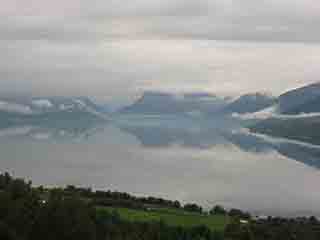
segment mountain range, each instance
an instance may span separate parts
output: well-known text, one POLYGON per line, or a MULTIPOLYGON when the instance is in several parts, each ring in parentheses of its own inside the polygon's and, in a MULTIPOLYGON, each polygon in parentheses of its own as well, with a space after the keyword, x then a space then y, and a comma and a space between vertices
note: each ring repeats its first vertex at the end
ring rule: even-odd
POLYGON ((206 93, 198 93, 180 94, 182 95, 168 93, 151 91, 147 91, 136 101, 132 104, 120 110, 119 113, 124 114, 153 114, 157 115, 168 114, 194 114, 214 112, 227 105, 229 99, 206 93))
MULTIPOLYGON (((18 126, 32 126, 61 129, 65 126, 72 126, 78 129, 82 129, 103 122, 111 120, 116 121, 118 116, 125 117, 134 115, 162 117, 169 116, 188 118, 199 117, 207 119, 230 118, 237 120, 236 116, 248 120, 248 116, 256 121, 243 121, 244 125, 254 132, 309 142, 315 144, 320 144, 320 134, 316 134, 320 128, 320 82, 288 91, 277 97, 262 93, 249 93, 236 98, 220 96, 204 92, 198 92, 178 94, 156 91, 147 91, 139 98, 130 105, 110 114, 105 103, 101 104, 86 97, 44 97, 40 98, 24 97, 0 97, 0 129, 18 126)), ((177 118, 177 122, 182 121, 177 118)))
POLYGON ((0 98, 0 129, 7 128, 14 126, 33 126, 53 128, 54 127, 72 126, 75 128, 80 128, 100 121, 106 120, 106 115, 101 111, 101 107, 89 99, 90 98, 82 97, 71 98, 65 97, 32 98, 31 98, 22 97, 18 98, 0 98))
POLYGON ((120 110, 120 113, 125 114, 153 114, 157 115, 168 114, 182 114, 195 115, 195 114, 216 116, 229 115, 233 113, 251 113, 265 108, 275 104, 276 100, 274 97, 266 95, 267 94, 257 93, 247 94, 234 99, 230 97, 222 97, 207 93, 197 93, 179 94, 181 95, 159 92, 145 92, 136 102, 120 110))
POLYGON ((88 98, 86 97, 51 97, 39 98, 17 97, 5 97, 1 98, 0 96, 0 111, 12 112, 17 113, 29 115, 35 114, 39 114, 51 112, 62 112, 83 111, 92 112, 93 114, 97 113, 101 111, 101 107, 88 98))
POLYGON ((306 142, 314 144, 320 144, 320 83, 316 83, 305 86, 288 91, 282 94, 278 97, 274 97, 263 93, 252 93, 243 95, 237 98, 220 97, 212 94, 204 93, 198 93, 178 95, 160 92, 146 92, 134 103, 120 110, 120 114, 147 114, 164 115, 168 114, 183 115, 200 115, 209 118, 225 118, 231 116, 250 116, 257 119, 254 121, 245 121, 245 126, 254 132, 306 142), (262 114, 263 118, 259 119, 262 114))
MULTIPOLYGON (((139 98, 131 104, 116 111, 117 114, 134 114, 157 115, 166 115, 170 114, 177 115, 181 114, 186 115, 194 115, 199 114, 212 117, 240 114, 257 113, 272 108, 274 114, 291 115, 296 115, 304 113, 309 113, 320 112, 320 83, 310 85, 289 91, 277 97, 262 93, 249 93, 236 98, 228 97, 224 97, 204 92, 198 92, 178 94, 156 91, 147 91, 139 98)), ((42 98, 12 97, 0 97, 0 112, 12 113, 24 115, 38 115, 52 113, 65 113, 80 112, 97 116, 98 117, 104 117, 110 114, 105 104, 101 104, 94 101, 87 97, 46 97, 42 98)))

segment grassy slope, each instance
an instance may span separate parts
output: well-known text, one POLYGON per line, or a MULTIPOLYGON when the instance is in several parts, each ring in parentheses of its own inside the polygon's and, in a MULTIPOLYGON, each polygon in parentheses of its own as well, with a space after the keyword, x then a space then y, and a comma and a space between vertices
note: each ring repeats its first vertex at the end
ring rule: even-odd
POLYGON ((110 211, 117 210, 121 217, 127 220, 132 221, 139 221, 143 222, 150 221, 158 221, 162 220, 169 225, 176 226, 190 227, 202 225, 206 225, 208 227, 212 230, 223 231, 226 225, 229 221, 228 217, 220 215, 214 216, 209 216, 193 213, 186 212, 182 210, 166 209, 157 209, 145 211, 146 210, 138 210, 123 208, 103 207, 99 207, 97 211, 110 211))

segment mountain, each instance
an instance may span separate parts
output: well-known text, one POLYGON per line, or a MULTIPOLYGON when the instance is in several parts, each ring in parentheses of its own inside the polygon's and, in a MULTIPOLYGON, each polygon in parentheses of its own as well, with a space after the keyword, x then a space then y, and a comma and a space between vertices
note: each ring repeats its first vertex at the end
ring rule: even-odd
POLYGON ((291 90, 279 96, 277 104, 277 113, 275 112, 269 115, 270 117, 259 122, 249 127, 251 131, 273 136, 287 138, 302 141, 314 144, 320 144, 320 83, 317 83, 309 85, 303 87, 291 90))
POLYGON ((38 114, 52 112, 67 112, 78 111, 89 112, 93 114, 100 114, 103 107, 95 103, 87 97, 55 97, 33 98, 0 98, 0 111, 30 115, 31 114, 38 114))
POLYGON ((297 161, 316 168, 320 169, 320 147, 313 147, 303 144, 287 141, 276 141, 273 139, 268 139, 245 132, 239 131, 241 132, 232 132, 232 134, 225 134, 226 138, 235 145, 247 152, 255 152, 263 154, 264 153, 276 151, 282 155, 288 157, 288 159, 293 159, 297 161))
POLYGON ((66 112, 79 111, 88 112, 94 114, 99 114, 100 108, 100 107, 87 97, 51 97, 47 98, 32 98, 32 100, 27 104, 30 105, 32 110, 37 113, 50 112, 66 112))
POLYGON ((131 105, 126 107, 122 108, 119 112, 123 114, 205 114, 217 111, 223 107, 228 103, 228 99, 220 97, 207 93, 193 93, 181 94, 181 95, 162 92, 147 91, 138 100, 131 105))
POLYGON ((310 113, 320 113, 320 97, 316 97, 318 98, 314 98, 314 99, 300 105, 296 107, 291 109, 292 110, 285 112, 288 114, 293 114, 310 113))
POLYGON ((239 114, 251 113, 256 112, 269 107, 275 104, 276 102, 276 98, 260 93, 254 93, 252 94, 248 94, 241 96, 237 99, 232 102, 222 109, 221 113, 226 114, 238 113, 239 114))
POLYGON ((296 114, 303 113, 320 112, 320 82, 318 83, 317 83, 306 86, 289 91, 283 94, 279 97, 279 107, 282 114, 296 114))
POLYGON ((282 113, 285 114, 298 114, 307 113, 305 114, 312 113, 320 113, 320 97, 315 97, 310 100, 302 103, 295 106, 292 106, 288 109, 284 111, 282 109, 282 113))
POLYGON ((180 112, 183 110, 177 100, 173 95, 167 93, 157 92, 145 92, 141 98, 140 98, 135 102, 131 105, 124 108, 120 110, 121 113, 125 113, 148 114, 159 114, 163 113, 170 114, 178 112, 180 112))
POLYGON ((262 120, 270 118, 296 118, 316 116, 316 115, 320 114, 320 83, 312 84, 286 92, 279 96, 278 99, 274 100, 274 104, 271 106, 255 112, 249 113, 245 113, 239 114, 234 116, 239 118, 243 120, 262 120))
POLYGON ((82 97, 69 98, 67 97, 50 97, 46 98, 0 98, 0 129, 11 127, 25 125, 49 128, 60 128, 64 126, 66 127, 70 126, 76 128, 82 128, 95 123, 98 122, 107 120, 107 116, 103 113, 100 112, 99 105, 96 104, 88 98, 82 97))
POLYGON ((314 116, 312 117, 290 118, 271 118, 260 122, 255 125, 250 127, 250 131, 268 135, 285 138, 306 142, 314 144, 320 144, 320 116, 314 116))

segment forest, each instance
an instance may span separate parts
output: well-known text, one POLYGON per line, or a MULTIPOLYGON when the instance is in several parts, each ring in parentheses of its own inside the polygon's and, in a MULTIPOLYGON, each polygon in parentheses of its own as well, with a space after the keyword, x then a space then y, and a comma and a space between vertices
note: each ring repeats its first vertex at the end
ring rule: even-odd
POLYGON ((0 177, 0 240, 33 240, 42 239, 53 240, 57 239, 66 240, 105 240, 109 239, 118 240, 171 239, 192 240, 216 240, 225 239, 229 240, 262 239, 277 239, 281 240, 292 239, 304 239, 309 240, 320 239, 320 223, 316 217, 305 217, 290 219, 275 217, 270 217, 263 219, 254 219, 250 214, 237 209, 226 210, 221 206, 214 206, 208 213, 195 203, 188 203, 183 206, 180 202, 151 197, 135 197, 126 193, 106 191, 106 192, 70 186, 63 188, 48 188, 41 186, 33 187, 32 182, 19 178, 15 178, 4 172, 0 177), (182 216, 182 221, 178 222, 163 218, 148 218, 152 213, 153 215, 166 212, 168 216, 182 216), (129 219, 124 213, 131 214, 129 219), (211 225, 206 222, 214 221, 211 225))

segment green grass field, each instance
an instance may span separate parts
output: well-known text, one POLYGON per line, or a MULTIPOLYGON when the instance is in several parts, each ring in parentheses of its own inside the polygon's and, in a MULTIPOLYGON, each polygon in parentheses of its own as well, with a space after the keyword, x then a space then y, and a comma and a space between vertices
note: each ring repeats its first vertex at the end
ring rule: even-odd
POLYGON ((115 210, 119 213, 121 218, 131 221, 138 221, 142 222, 155 221, 163 220, 166 224, 174 226, 191 227, 195 226, 204 225, 208 227, 212 230, 219 231, 223 231, 230 219, 226 216, 221 215, 209 216, 187 212, 182 210, 172 209, 164 209, 142 210, 138 210, 125 208, 107 207, 97 207, 98 211, 111 211, 115 210))

